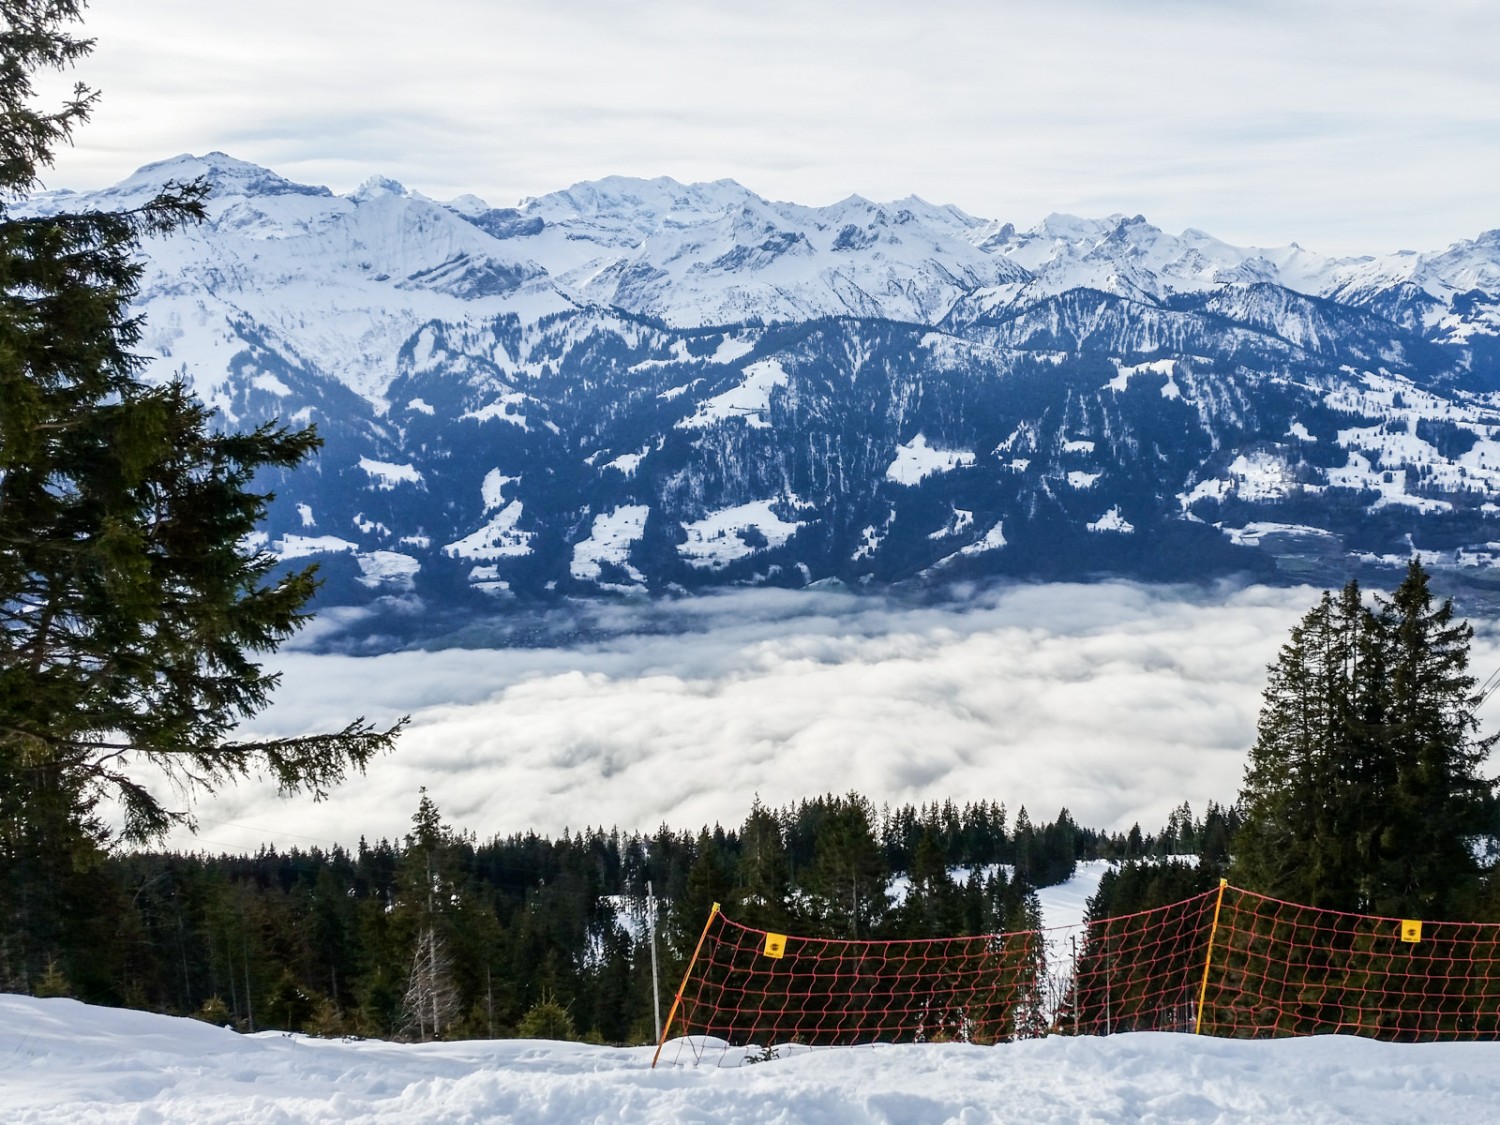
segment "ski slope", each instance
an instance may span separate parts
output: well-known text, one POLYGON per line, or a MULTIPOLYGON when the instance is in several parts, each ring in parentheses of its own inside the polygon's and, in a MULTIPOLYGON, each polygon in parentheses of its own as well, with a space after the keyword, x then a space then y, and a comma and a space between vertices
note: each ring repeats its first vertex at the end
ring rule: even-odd
POLYGON ((1055 1038, 984 1047, 955 1044, 865 1047, 812 1052, 740 1069, 680 1066, 650 1070, 651 1051, 520 1040, 413 1045, 311 1039, 272 1032, 249 1036, 181 1018, 7 995, 0 996, 0 1118, 11 1123, 142 1123, 476 1122, 572 1125, 577 1123, 766 1122, 805 1125, 1026 1122, 1462 1122, 1500 1119, 1499 1044, 1389 1045, 1346 1037, 1246 1042, 1146 1032, 1102 1038, 1055 1038))

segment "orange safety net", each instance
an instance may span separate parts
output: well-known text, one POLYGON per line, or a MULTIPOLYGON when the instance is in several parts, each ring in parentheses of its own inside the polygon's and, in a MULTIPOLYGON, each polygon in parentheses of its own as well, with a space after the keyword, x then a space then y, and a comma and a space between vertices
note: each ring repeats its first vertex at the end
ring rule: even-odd
POLYGON ((1235 1037, 1264 1037, 1346 1032, 1388 1039, 1493 1038, 1500 1034, 1500 924, 1422 922, 1341 913, 1287 903, 1227 886, 1176 904, 1074 927, 968 937, 872 941, 773 934, 736 923, 716 910, 711 914, 662 1036, 697 1061, 713 1051, 720 1065, 774 1056, 794 1047, 959 1041, 983 1044, 1053 1034, 1096 1034, 1148 1030, 1188 1031, 1235 1037))
POLYGON ((1289 903, 1227 886, 1205 982, 1201 1032, 1241 1038, 1346 1033, 1402 1042, 1500 1037, 1500 923, 1438 922, 1352 914, 1289 903))

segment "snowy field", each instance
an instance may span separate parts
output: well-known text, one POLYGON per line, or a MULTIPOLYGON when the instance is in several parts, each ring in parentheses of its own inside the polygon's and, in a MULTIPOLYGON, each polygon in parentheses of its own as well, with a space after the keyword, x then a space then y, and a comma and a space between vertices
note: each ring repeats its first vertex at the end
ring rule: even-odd
POLYGON ((1056 1038, 985 1047, 957 1044, 867 1047, 821 1051, 739 1069, 680 1066, 650 1070, 651 1051, 520 1040, 406 1046, 377 1042, 323 1041, 271 1033, 245 1036, 190 1020, 8 995, 0 996, 0 1118, 11 1123, 144 1123, 473 1122, 572 1125, 582 1122, 766 1122, 807 1125, 1027 1122, 1479 1122, 1500 1119, 1500 1044, 1393 1045, 1342 1037, 1250 1043, 1159 1033, 1133 1033, 1104 1038, 1056 1038))

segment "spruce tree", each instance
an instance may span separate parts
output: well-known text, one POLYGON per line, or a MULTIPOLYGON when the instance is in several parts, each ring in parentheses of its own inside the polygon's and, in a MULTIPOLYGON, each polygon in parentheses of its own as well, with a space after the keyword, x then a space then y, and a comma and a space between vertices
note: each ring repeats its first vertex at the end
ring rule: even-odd
POLYGON ((1230 879, 1250 890, 1322 908, 1438 919, 1452 916, 1477 885, 1481 872, 1469 843, 1482 831, 1495 784, 1477 773, 1494 739, 1477 739, 1475 680, 1467 671, 1472 627, 1455 621, 1451 600, 1435 606, 1424 569, 1414 560, 1396 593, 1368 608, 1356 583, 1350 582, 1337 597, 1327 592, 1294 629, 1270 672, 1240 800, 1244 821, 1234 840, 1230 879))
POLYGON ((1478 773, 1497 737, 1478 738, 1476 680, 1468 671, 1472 626, 1455 618, 1451 599, 1435 604, 1425 571, 1413 560, 1404 580, 1388 601, 1380 599, 1388 693, 1382 729, 1383 757, 1381 806, 1388 811, 1374 850, 1379 861, 1370 905, 1376 913, 1435 918, 1454 917, 1469 901, 1483 872, 1472 842, 1486 830, 1495 784, 1478 773))
POLYGON ((134 256, 139 239, 203 217, 204 184, 174 185, 137 210, 27 217, 15 208, 90 111, 97 96, 81 84, 56 112, 34 108, 33 75, 69 67, 93 47, 67 30, 81 17, 82 0, 0 0, 0 818, 27 821, 33 837, 87 837, 87 815, 100 795, 119 803, 126 839, 149 839, 185 818, 137 780, 131 766, 147 760, 181 787, 206 789, 253 773, 268 772, 285 792, 309 791, 317 796, 391 744, 394 735, 358 720, 336 734, 247 742, 231 741, 234 726, 264 708, 277 679, 255 662, 299 629, 316 582, 310 569, 276 578, 277 559, 246 545, 271 496, 253 488, 259 473, 294 468, 320 444, 313 430, 266 425, 248 433, 217 432, 208 411, 179 384, 146 385, 139 377, 140 323, 128 312, 142 271, 134 256))

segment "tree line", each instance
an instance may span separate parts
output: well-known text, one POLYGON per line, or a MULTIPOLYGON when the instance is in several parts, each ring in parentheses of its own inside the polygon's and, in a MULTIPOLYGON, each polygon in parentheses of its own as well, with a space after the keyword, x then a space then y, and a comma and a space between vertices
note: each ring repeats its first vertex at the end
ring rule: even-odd
POLYGON ((746 925, 811 936, 892 938, 981 934, 1033 928, 1040 922, 1034 890, 1069 878, 1079 860, 1175 854, 1214 832, 1183 807, 1159 833, 1106 833, 1078 826, 1066 810, 1041 823, 989 801, 878 808, 858 794, 821 796, 775 810, 755 801, 742 826, 647 834, 594 828, 552 839, 529 832, 481 841, 448 825, 424 791, 405 837, 343 848, 263 849, 251 856, 142 852, 11 856, 0 882, 0 988, 200 1017, 236 1027, 419 1039, 540 1033, 618 1043, 649 1042, 653 1030, 646 902, 648 883, 659 901, 657 937, 664 992, 671 993, 714 902, 746 925))

